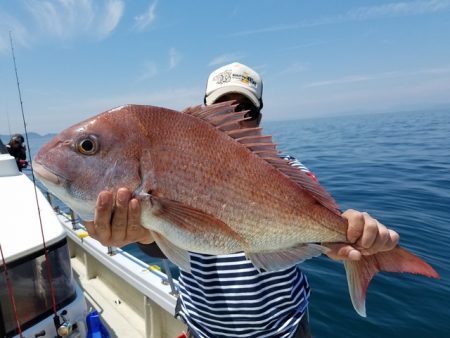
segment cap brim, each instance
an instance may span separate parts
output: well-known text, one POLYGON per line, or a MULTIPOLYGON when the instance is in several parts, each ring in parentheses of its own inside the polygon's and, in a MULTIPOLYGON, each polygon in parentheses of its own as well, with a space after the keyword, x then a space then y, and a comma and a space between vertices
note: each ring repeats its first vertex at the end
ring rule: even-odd
POLYGON ((213 92, 206 96, 205 101, 207 105, 213 104, 218 99, 222 96, 226 94, 234 93, 238 93, 243 95, 252 101, 252 102, 258 109, 260 106, 260 102, 254 93, 250 91, 244 87, 232 85, 224 87, 220 88, 219 88, 213 91, 213 92))

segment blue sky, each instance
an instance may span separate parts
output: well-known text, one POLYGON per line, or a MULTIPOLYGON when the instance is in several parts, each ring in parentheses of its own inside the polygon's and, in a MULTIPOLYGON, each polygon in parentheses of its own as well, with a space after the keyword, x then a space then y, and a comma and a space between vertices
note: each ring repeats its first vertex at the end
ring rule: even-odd
POLYGON ((373 113, 450 107, 450 0, 385 1, 298 1, 230 0, 226 1, 62 0, 47 1, 19 0, 0 2, 0 135, 23 130, 9 42, 8 30, 12 30, 28 130, 42 133, 59 131, 78 121, 116 106, 129 103, 156 105, 179 109, 202 102, 206 79, 209 73, 217 67, 233 61, 245 63, 261 73, 264 80, 264 119, 269 120, 293 119, 354 113, 373 113))

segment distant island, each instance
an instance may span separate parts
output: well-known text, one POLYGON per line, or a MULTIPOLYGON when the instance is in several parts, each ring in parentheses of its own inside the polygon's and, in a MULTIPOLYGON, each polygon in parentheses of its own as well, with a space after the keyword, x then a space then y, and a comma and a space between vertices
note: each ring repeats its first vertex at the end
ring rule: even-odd
MULTIPOLYGON (((56 133, 50 133, 43 135, 34 132, 30 132, 28 133, 28 137, 31 141, 31 139, 48 138, 56 135, 56 133)), ((11 135, 7 134, 0 134, 0 138, 4 143, 8 143, 10 139, 11 135)), ((16 133, 21 133, 23 136, 23 133, 19 132, 16 133)), ((14 133, 12 134, 17 134, 15 133, 14 133)))

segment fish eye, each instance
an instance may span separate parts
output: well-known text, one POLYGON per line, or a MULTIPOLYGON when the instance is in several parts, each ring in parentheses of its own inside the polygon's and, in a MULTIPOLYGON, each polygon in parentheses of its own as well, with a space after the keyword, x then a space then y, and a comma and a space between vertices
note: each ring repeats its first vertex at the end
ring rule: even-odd
POLYGON ((98 143, 95 137, 91 136, 86 138, 82 139, 78 142, 78 149, 81 154, 86 155, 93 155, 97 152, 98 148, 98 143))

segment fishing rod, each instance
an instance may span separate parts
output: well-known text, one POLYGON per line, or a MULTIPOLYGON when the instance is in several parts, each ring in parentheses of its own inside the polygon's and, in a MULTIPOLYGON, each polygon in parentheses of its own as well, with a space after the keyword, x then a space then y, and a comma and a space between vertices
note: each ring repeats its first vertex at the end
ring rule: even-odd
POLYGON ((14 318, 16 322, 18 334, 22 338, 23 336, 22 330, 19 318, 16 304, 14 294, 13 286, 10 277, 8 273, 7 265, 5 259, 2 248, 1 243, 0 244, 0 255, 2 259, 3 268, 3 272, 4 276, 7 286, 10 298, 10 300, 14 315, 14 318))
POLYGON ((9 110, 7 106, 6 110, 7 118, 8 130, 10 138, 12 137, 11 129, 10 125, 9 110))
MULTIPOLYGON (((44 251, 45 260, 47 269, 47 277, 50 289, 51 300, 54 317, 53 319, 56 330, 57 330, 60 324, 60 320, 57 311, 54 286, 53 285, 52 272, 50 262, 48 255, 48 251, 46 243, 41 215, 40 207, 38 198, 37 187, 36 181, 33 169, 31 165, 31 173, 34 189, 37 208, 40 225, 44 251)), ((22 119, 24 128, 25 137, 27 148, 28 156, 31 160, 31 153, 30 148, 26 121, 24 111, 22 98, 19 79, 18 74, 13 42, 12 36, 12 32, 10 30, 9 32, 11 51, 13 61, 16 80, 20 104, 21 110, 22 119)), ((61 337, 58 334, 57 337, 61 337)))

